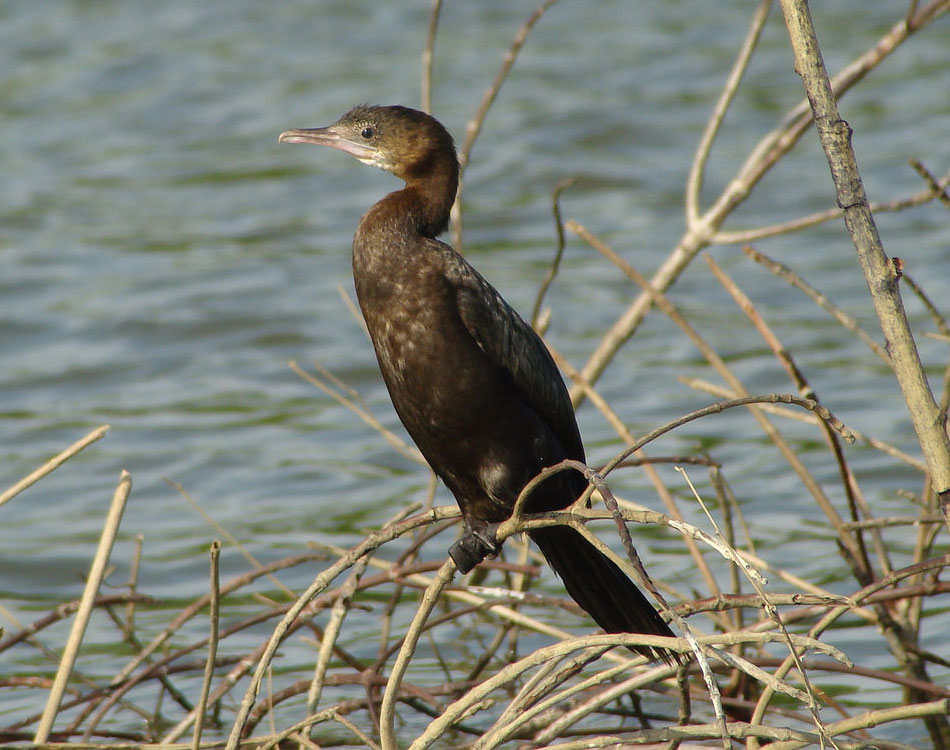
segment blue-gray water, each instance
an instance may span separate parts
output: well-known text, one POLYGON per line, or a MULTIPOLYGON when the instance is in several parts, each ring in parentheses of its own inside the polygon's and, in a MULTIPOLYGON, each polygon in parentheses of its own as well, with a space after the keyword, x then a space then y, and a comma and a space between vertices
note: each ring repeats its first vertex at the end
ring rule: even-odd
MULTIPOLYGON (((318 360, 359 391, 385 424, 398 430, 366 338, 339 298, 350 293, 349 242, 361 211, 398 182, 334 152, 276 144, 281 129, 326 124, 357 101, 416 105, 429 2, 19 2, 0 5, 0 487, 6 487, 99 424, 113 425, 108 437, 0 509, 0 598, 22 623, 79 594, 119 471, 129 469, 135 485, 115 554, 114 584, 127 579, 134 535, 145 535, 140 589, 158 596, 195 597, 207 588, 205 547, 217 535, 164 479, 180 483, 212 517, 266 561, 318 539, 346 544, 424 494, 428 477, 345 410, 293 375, 286 362, 318 360)), ((539 22, 489 116, 465 179, 465 243, 467 255, 518 309, 529 311, 553 250, 550 191, 566 175, 581 178, 563 197, 564 214, 585 224, 646 273, 657 267, 683 232, 682 190, 694 148, 748 24, 752 3, 585 3, 562 0, 539 22)), ((872 200, 895 200, 923 187, 906 162, 916 156, 940 173, 948 167, 950 124, 946 18, 903 47, 842 103, 872 200)), ((737 246, 711 250, 760 306, 825 402, 843 421, 916 455, 918 451, 896 384, 863 347, 798 294, 743 258, 737 246)), ((828 544, 779 546, 796 527, 826 536, 813 504, 777 453, 763 448, 751 417, 737 413, 690 426, 652 452, 690 453, 701 436, 713 446, 772 562, 807 577, 842 566, 828 544)), ((712 400, 677 382, 678 375, 715 379, 686 339, 660 314, 653 312, 597 385, 633 429, 642 432, 712 400)), ((459 141, 510 40, 536 0, 507 3, 446 3, 435 53, 434 108, 459 141)), ((711 162, 704 201, 712 200, 751 147, 802 94, 779 15, 774 13, 711 162)), ((612 266, 572 237, 560 276, 550 294, 552 343, 579 366, 636 292, 612 266)), ((793 390, 756 335, 698 258, 670 294, 755 393, 793 390)), ((874 333, 877 326, 854 252, 839 222, 757 245, 800 271, 874 333)), ((788 219, 833 205, 832 182, 812 132, 727 225, 727 229, 788 219)), ((945 207, 934 204, 878 218, 886 246, 940 305, 950 298, 950 221, 945 207)), ((815 10, 827 62, 833 72, 873 43, 900 15, 905 4, 850 1, 815 10)), ((916 475, 877 453, 855 448, 849 456, 878 515, 914 513, 896 490, 919 491, 916 475)), ((587 404, 578 414, 593 463, 609 458, 620 444, 598 413, 587 404)), ((817 445, 803 456, 845 512, 828 451, 817 445)), ((644 555, 653 575, 688 591, 674 556, 653 560, 648 546, 644 555)), ((625 472, 616 489, 659 508, 641 473, 625 472)), ((921 351, 934 376, 946 359, 946 344, 920 338, 921 351)), ((928 626, 928 647, 947 652, 946 630, 928 626)), ((245 569, 246 562, 226 548, 224 575, 245 569)), ((301 590, 314 573, 300 568, 286 582, 301 590)), ((918 303, 907 302, 919 330, 931 329, 918 303)), ((94 622, 92 639, 114 637, 111 624, 94 622)), ((792 427, 791 434, 816 439, 816 432, 792 427)), ((656 549, 679 545, 668 534, 656 549)))

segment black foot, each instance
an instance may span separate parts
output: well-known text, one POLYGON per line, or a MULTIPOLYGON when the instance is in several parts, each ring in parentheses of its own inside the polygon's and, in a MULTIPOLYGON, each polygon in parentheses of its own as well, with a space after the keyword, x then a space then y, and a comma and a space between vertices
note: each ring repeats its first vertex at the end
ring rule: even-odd
POLYGON ((469 530, 456 542, 449 548, 448 553, 461 573, 466 574, 479 563, 487 557, 497 554, 499 547, 495 538, 496 524, 490 524, 479 530, 469 530))

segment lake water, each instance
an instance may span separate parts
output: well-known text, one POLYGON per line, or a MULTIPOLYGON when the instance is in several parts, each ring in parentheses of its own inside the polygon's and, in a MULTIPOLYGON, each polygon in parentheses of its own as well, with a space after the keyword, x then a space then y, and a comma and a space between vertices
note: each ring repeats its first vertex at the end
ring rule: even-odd
MULTIPOLYGON (((130 471, 135 485, 114 556, 116 586, 127 579, 135 535, 144 535, 140 590, 184 602, 207 589, 206 545, 218 535, 165 479, 181 484, 205 511, 265 562, 291 553, 315 539, 346 545, 426 493, 427 473, 392 450, 373 430, 292 373, 286 362, 318 360, 360 393, 383 423, 402 434, 379 378, 369 343, 340 297, 351 294, 350 237, 363 210, 399 182, 334 152, 276 144, 282 129, 327 124, 358 101, 418 105, 428 2, 48 2, 18 0, 0 6, 0 346, 0 487, 6 487, 101 423, 113 426, 106 438, 0 509, 0 600, 22 623, 79 594, 120 469, 130 471)), ((565 176, 579 180, 563 197, 564 215, 586 225, 646 274, 659 265, 684 231, 681 192, 698 138, 748 26, 751 3, 581 3, 562 0, 537 24, 488 118, 465 177, 465 253, 517 308, 527 314, 552 256, 551 190, 565 176)), ((947 18, 915 37, 842 102, 871 199, 896 200, 924 187, 906 161, 918 157, 940 174, 950 155, 947 18)), ((727 246, 710 250, 753 298, 831 409, 846 422, 917 456, 919 451, 896 384, 866 349, 793 290, 727 246)), ((693 453, 701 440, 722 464, 771 562, 823 580, 842 567, 840 558, 800 537, 828 534, 803 488, 747 416, 738 412, 691 425, 652 449, 653 454, 693 453)), ((672 323, 654 311, 598 381, 598 389, 637 433, 715 400, 678 382, 681 375, 718 380, 672 323)), ((535 7, 535 0, 505 3, 446 3, 435 51, 433 109, 459 141, 514 32, 535 7)), ((774 13, 710 164, 704 203, 714 198, 749 150, 802 97, 779 12, 774 13)), ((562 271, 550 293, 552 343, 579 367, 637 292, 609 263, 570 235, 562 271)), ((773 358, 698 258, 670 294, 755 393, 793 391, 773 358)), ((878 330, 856 256, 840 222, 756 245, 801 272, 873 334, 878 330)), ((812 132, 726 224, 729 229, 789 219, 833 205, 832 182, 812 132)), ((950 218, 937 203, 878 218, 886 247, 944 308, 950 296, 950 218)), ((816 11, 826 62, 833 72, 871 45, 902 14, 903 4, 849 1, 816 11)), ((855 447, 849 456, 878 515, 915 513, 897 490, 920 491, 917 475, 876 452, 855 447)), ((666 533, 641 550, 652 574, 687 592, 692 586, 674 549, 681 543, 666 533)), ((790 427, 791 437, 844 514, 836 472, 814 429, 790 427)), ((621 445, 597 411, 586 403, 578 414, 592 464, 611 457, 621 445)), ((642 474, 629 470, 616 479, 619 493, 661 509, 642 474)), ((920 337, 921 352, 938 386, 946 344, 920 337)), ((928 648, 947 653, 947 628, 929 627, 928 648)), ((226 547, 223 576, 245 570, 244 559, 226 547)), ((919 303, 908 298, 907 306, 920 331, 933 329, 919 303)), ((315 572, 303 567, 287 576, 288 585, 302 590, 315 572)), ((111 637, 112 625, 94 621, 92 639, 111 637)), ((679 475, 664 467, 662 476, 681 490, 679 475)))

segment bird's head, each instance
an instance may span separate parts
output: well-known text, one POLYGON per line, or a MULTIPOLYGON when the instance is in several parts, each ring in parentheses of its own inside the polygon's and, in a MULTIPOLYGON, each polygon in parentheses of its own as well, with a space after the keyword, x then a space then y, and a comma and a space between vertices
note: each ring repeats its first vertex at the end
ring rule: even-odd
POLYGON ((288 130, 280 134, 279 142, 323 145, 349 153, 365 164, 388 171, 410 183, 423 178, 434 171, 444 169, 449 162, 457 172, 458 162, 452 137, 436 119, 423 112, 400 106, 381 106, 359 105, 349 111, 333 124, 322 128, 288 130))

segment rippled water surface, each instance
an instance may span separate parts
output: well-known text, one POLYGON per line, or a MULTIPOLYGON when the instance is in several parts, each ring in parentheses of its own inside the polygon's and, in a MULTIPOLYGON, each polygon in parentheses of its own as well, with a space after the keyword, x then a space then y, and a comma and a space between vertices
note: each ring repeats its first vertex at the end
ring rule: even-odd
MULTIPOLYGON (((22 0, 0 5, 0 485, 7 486, 100 424, 112 425, 106 438, 0 509, 0 593, 9 612, 26 623, 52 603, 78 597, 120 469, 130 471, 135 485, 114 556, 116 584, 127 579, 135 535, 144 535, 141 589, 184 601, 206 590, 206 545, 219 536, 168 481, 178 483, 210 516, 265 561, 300 549, 313 538, 345 545, 423 495, 429 478, 363 423, 291 372, 287 361, 320 362, 357 390, 385 424, 399 431, 364 334, 340 296, 352 296, 348 244, 363 209, 398 183, 337 153, 276 144, 281 129, 327 124, 357 101, 416 105, 429 2, 33 2, 22 0)), ((528 313, 554 250, 550 191, 565 176, 579 180, 563 197, 564 214, 585 224, 645 273, 657 268, 683 232, 682 190, 694 148, 748 25, 749 3, 583 3, 562 0, 537 24, 488 118, 465 179, 464 230, 467 255, 517 308, 528 313)), ((871 198, 891 201, 923 188, 906 160, 919 157, 938 172, 947 169, 950 138, 945 18, 899 51, 843 102, 871 198)), ((896 384, 862 346, 793 290, 727 246, 710 250, 754 299, 827 403, 846 423, 919 454, 896 384)), ((774 452, 774 466, 762 466, 761 436, 749 417, 738 414, 687 427, 655 452, 689 453, 701 438, 728 475, 776 564, 801 563, 803 543, 784 553, 782 543, 793 530, 827 535, 801 485, 774 452)), ((712 400, 676 380, 681 375, 715 379, 690 343, 663 316, 653 313, 600 379, 597 387, 635 431, 647 430, 712 400)), ((536 3, 446 3, 435 53, 433 108, 459 140, 515 31, 536 3)), ((751 147, 802 95, 778 14, 770 22, 711 162, 703 202, 714 199, 751 147)), ((608 262, 569 235, 566 259, 547 301, 554 311, 549 339, 579 367, 636 292, 608 262)), ((670 294, 754 392, 792 391, 786 377, 699 258, 670 294)), ((853 249, 839 222, 758 244, 762 250, 793 266, 873 332, 878 329, 853 249)), ((812 133, 726 225, 730 229, 788 219, 833 205, 831 180, 812 133)), ((879 218, 885 244, 946 312, 950 292, 950 232, 946 209, 934 204, 879 218)), ((902 4, 852 2, 816 9, 827 64, 835 71, 868 47, 902 14, 902 4)), ((869 451, 854 448, 853 465, 880 514, 909 512, 895 491, 920 489, 914 474, 869 451)), ((586 404, 578 416, 593 463, 608 459, 620 444, 597 411, 586 404)), ((812 469, 836 491, 835 470, 814 431, 791 429, 812 469)), ((659 508, 641 475, 628 471, 618 489, 659 508)), ((922 353, 938 383, 946 345, 921 338, 922 353)), ((671 555, 650 564, 652 573, 688 590, 671 555)), ((802 576, 842 567, 821 545, 802 576)), ((224 576, 245 569, 245 560, 226 546, 224 576)), ((919 330, 931 329, 919 303, 907 302, 919 330)), ((314 572, 304 565, 288 585, 304 587, 314 572)), ((678 545, 666 534, 655 549, 678 545)), ((935 629, 932 648, 948 646, 935 629)))

